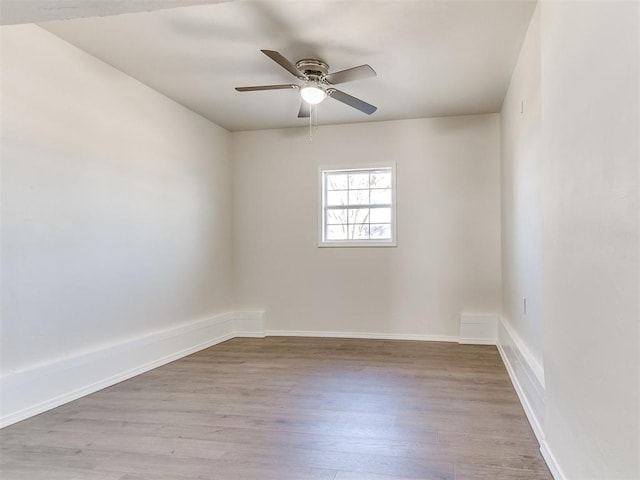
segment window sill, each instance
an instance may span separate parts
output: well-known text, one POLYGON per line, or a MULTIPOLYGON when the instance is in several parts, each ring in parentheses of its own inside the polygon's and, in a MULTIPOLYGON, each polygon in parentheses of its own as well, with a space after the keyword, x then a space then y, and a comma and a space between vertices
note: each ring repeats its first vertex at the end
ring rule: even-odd
POLYGON ((324 241, 326 242, 319 242, 318 245, 319 248, 334 248, 339 247, 345 248, 362 247, 397 247, 397 241, 328 241, 330 242, 324 241))

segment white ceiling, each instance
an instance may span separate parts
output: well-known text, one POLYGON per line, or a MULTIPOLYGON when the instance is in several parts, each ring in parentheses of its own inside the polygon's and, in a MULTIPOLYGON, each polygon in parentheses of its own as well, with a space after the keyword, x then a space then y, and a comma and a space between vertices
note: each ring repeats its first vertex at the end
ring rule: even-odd
POLYGON ((301 58, 318 58, 328 63, 332 72, 367 63, 377 71, 378 77, 339 85, 340 89, 377 106, 378 111, 368 116, 330 98, 319 105, 318 118, 320 124, 341 123, 497 112, 500 108, 525 33, 535 5, 535 0, 469 1, 447 0, 402 1, 396 0, 285 0, 237 1, 121 15, 48 22, 41 26, 231 131, 307 125, 309 120, 296 118, 300 102, 297 89, 241 93, 234 90, 235 86, 296 83, 296 79, 262 53, 260 49, 277 50, 294 63, 301 58))
POLYGON ((0 25, 7 25, 71 19, 75 18, 92 17, 138 12, 147 12, 156 10, 194 5, 211 4, 235 0, 0 0, 0 25))

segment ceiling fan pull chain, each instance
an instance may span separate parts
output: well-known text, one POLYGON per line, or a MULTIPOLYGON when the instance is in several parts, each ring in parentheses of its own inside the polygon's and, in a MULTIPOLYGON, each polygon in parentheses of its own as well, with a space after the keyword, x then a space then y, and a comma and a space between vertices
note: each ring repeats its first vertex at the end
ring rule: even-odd
POLYGON ((315 120, 315 129, 317 132, 318 128, 318 105, 315 105, 315 107, 313 111, 314 112, 315 120))
POLYGON ((315 106, 316 105, 310 105, 309 125, 309 141, 311 142, 313 141, 312 134, 312 125, 313 113, 315 106))

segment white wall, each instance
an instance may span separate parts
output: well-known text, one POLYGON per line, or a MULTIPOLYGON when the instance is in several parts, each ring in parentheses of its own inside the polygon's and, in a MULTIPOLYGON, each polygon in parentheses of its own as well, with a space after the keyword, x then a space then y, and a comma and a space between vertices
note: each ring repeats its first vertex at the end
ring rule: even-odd
POLYGON ((459 332, 460 312, 500 312, 499 115, 493 115, 426 119, 319 127, 310 143, 307 129, 272 130, 232 133, 232 149, 234 161, 234 290, 241 308, 266 308, 269 330, 408 334, 456 337, 459 332), (398 247, 382 248, 318 248, 318 166, 346 167, 377 162, 397 162, 398 247))
POLYGON ((501 179, 502 213, 501 219, 502 233, 502 285, 503 315, 531 352, 537 362, 542 363, 543 337, 541 299, 541 224, 540 201, 540 135, 541 121, 540 98, 540 18, 538 5, 534 13, 501 110, 501 179), (523 302, 526 297, 526 316, 523 302))
POLYGON ((503 298, 504 327, 499 334, 500 347, 507 351, 506 360, 542 442, 542 449, 558 479, 640 479, 640 364, 638 335, 640 324, 640 241, 638 200, 640 153, 639 39, 640 9, 638 2, 544 2, 537 6, 501 111, 503 298), (527 297, 528 315, 523 316, 522 297, 527 297), (543 374, 534 375, 544 365, 543 374))
POLYGON ((34 25, 2 27, 2 248, 2 354, 1 371, 4 376, 111 344, 231 309, 231 213, 229 133, 138 82, 34 25))
POLYGON ((639 369, 640 365, 638 331, 640 315, 639 292, 640 241, 639 232, 639 118, 640 92, 639 59, 640 3, 627 1, 587 2, 543 1, 541 12, 542 158, 541 162, 543 263, 542 268, 546 394, 545 446, 553 455, 567 479, 640 479, 639 369))
POLYGON ((540 9, 538 4, 533 15, 501 109, 501 169, 502 287, 502 321, 498 330, 498 345, 521 396, 526 398, 525 408, 539 440, 543 438, 545 384, 543 361, 543 315, 541 273, 542 264, 541 195, 540 172, 541 152, 540 23, 540 9))

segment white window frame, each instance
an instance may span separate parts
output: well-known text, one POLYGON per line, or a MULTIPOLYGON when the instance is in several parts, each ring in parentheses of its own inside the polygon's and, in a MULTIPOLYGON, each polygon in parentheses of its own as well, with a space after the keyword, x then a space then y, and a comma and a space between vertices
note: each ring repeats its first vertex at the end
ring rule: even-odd
POLYGON ((359 165, 351 167, 325 165, 319 167, 318 209, 319 213, 318 218, 318 247, 397 247, 397 231, 396 178, 396 163, 379 163, 374 164, 359 165), (391 212, 391 239, 343 240, 324 240, 325 218, 326 207, 325 205, 326 197, 325 172, 333 173, 340 172, 352 172, 382 169, 391 169, 391 184, 392 195, 391 212))

